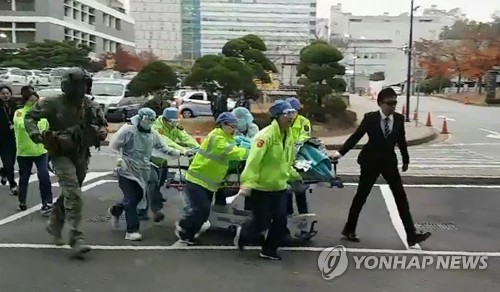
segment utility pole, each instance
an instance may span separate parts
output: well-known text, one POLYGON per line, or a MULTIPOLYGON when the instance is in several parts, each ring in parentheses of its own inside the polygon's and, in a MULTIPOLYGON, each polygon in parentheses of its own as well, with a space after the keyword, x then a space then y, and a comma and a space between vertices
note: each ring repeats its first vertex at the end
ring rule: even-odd
POLYGON ((409 35, 408 52, 408 65, 407 74, 406 95, 406 109, 405 107, 406 122, 410 122, 410 118, 409 113, 411 92, 412 64, 413 40, 413 27, 414 5, 414 0, 411 0, 410 27, 409 35))
POLYGON ((353 80, 352 84, 353 90, 352 94, 355 94, 356 92, 356 67, 357 53, 355 45, 353 48, 353 80))

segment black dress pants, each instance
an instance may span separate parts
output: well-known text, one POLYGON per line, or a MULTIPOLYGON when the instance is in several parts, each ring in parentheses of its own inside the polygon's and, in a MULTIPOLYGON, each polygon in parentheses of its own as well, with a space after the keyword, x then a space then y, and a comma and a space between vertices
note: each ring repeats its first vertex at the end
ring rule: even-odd
POLYGON ((344 229, 344 232, 351 233, 355 233, 359 215, 377 179, 381 175, 386 180, 393 194, 398 210, 401 219, 405 229, 406 233, 409 238, 415 235, 415 229, 413 220, 411 215, 407 198, 397 166, 398 165, 382 165, 362 165, 358 188, 351 205, 347 222, 344 229))

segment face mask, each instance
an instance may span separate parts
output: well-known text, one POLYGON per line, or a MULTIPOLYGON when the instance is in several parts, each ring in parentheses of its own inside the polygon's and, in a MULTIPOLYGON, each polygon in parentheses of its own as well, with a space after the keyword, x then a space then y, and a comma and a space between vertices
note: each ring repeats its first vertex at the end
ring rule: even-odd
POLYGON ((139 124, 141 128, 142 127, 145 130, 150 130, 152 126, 152 123, 149 121, 142 120, 139 124))
POLYGON ((247 130, 247 125, 245 121, 239 120, 237 125, 238 131, 243 132, 247 130))

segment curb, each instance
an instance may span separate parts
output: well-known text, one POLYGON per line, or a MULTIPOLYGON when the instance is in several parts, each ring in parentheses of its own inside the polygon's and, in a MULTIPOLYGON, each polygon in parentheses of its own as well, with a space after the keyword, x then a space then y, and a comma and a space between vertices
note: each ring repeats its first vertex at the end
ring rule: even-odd
MULTIPOLYGON (((436 129, 432 129, 432 134, 419 138, 407 141, 407 145, 410 146, 414 146, 424 144, 432 141, 438 137, 438 133, 436 129)), ((325 149, 330 150, 337 150, 339 149, 344 145, 340 144, 329 144, 324 146, 327 148, 325 149)), ((358 144, 353 147, 353 149, 361 149, 363 148, 365 144, 358 144)))
MULTIPOLYGON (((404 173, 401 173, 403 184, 416 184, 449 185, 500 185, 500 177, 485 177, 463 176, 452 176, 440 175, 432 176, 404 175, 404 173)), ((345 183, 359 183, 359 175, 351 174, 347 174, 343 175, 340 170, 338 173, 338 177, 345 183)), ((382 177, 379 177, 376 182, 378 184, 388 184, 382 177)))
MULTIPOLYGON (((408 146, 414 146, 427 143, 430 142, 438 137, 438 133, 437 131, 433 129, 433 133, 424 137, 407 141, 408 146)), ((343 144, 327 144, 325 146, 327 150, 337 150, 341 148, 343 144)), ((356 144, 353 149, 362 149, 364 145, 365 144, 356 144)), ((102 146, 109 146, 109 141, 105 140, 101 145, 102 146)), ((114 133, 109 133, 112 134, 114 133)))

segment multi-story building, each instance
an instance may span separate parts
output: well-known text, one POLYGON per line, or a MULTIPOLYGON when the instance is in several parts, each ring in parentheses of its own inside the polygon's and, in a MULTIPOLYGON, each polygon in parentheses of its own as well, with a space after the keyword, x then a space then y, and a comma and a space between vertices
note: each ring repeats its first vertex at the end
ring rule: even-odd
MULTIPOLYGON (((191 15, 195 24, 199 14, 200 20, 200 34, 201 38, 200 55, 213 54, 220 54, 223 46, 229 39, 241 37, 247 34, 256 34, 264 40, 268 49, 267 55, 276 63, 297 61, 301 49, 315 38, 316 26, 316 0, 189 0, 195 3, 200 3, 198 7, 192 8, 191 15)), ((196 25, 193 26, 192 35, 198 34, 196 25)))
POLYGON ((161 59, 166 60, 170 60, 179 59, 182 54, 183 42, 182 33, 183 29, 181 19, 181 3, 188 2, 192 0, 170 0, 166 1, 152 0, 129 0, 129 8, 130 14, 135 21, 135 34, 136 52, 149 51, 153 53, 161 59))
MULTIPOLYGON (((376 72, 385 72, 386 83, 392 84, 405 82, 407 69, 407 48, 409 41, 410 19, 409 12, 396 16, 392 16, 387 13, 379 16, 357 16, 342 11, 342 5, 331 6, 330 29, 330 42, 338 46, 344 53, 344 64, 350 74, 368 76, 376 72)), ((414 16, 413 35, 413 40, 417 41, 421 39, 437 40, 443 28, 452 25, 458 17, 463 16, 458 9, 448 12, 440 10, 433 6, 424 10, 422 15, 414 16)))
POLYGON ((0 48, 20 48, 31 42, 39 42, 45 40, 71 40, 89 45, 92 49, 94 55, 98 56, 105 52, 114 52, 120 46, 131 49, 135 46, 134 41, 134 20, 122 12, 95 0, 2 0, 0 4, 0 48))

